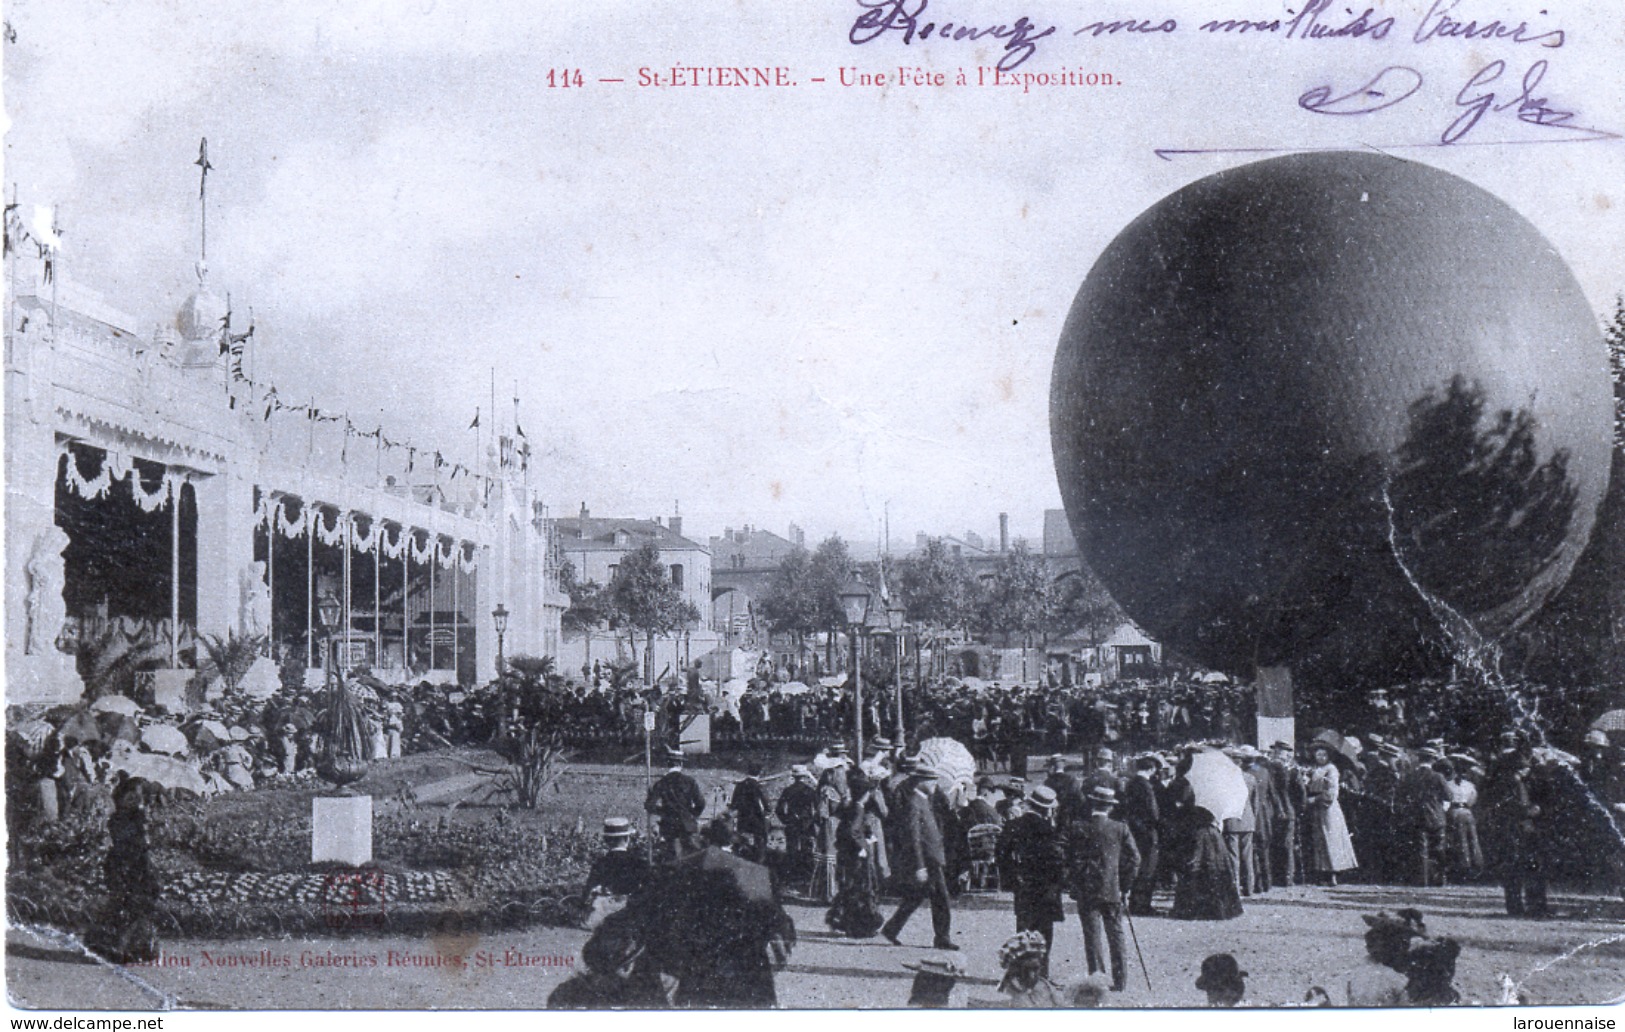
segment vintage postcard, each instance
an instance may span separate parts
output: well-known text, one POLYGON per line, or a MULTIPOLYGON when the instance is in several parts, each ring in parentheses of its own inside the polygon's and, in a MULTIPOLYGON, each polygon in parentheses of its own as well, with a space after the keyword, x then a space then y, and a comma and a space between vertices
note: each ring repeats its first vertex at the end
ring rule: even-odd
POLYGON ((1588 1029, 1625 991, 1625 45, 1611 4, 1488 0, 827 0, 740 2, 14 0, 5 7, 5 988, 13 1015, 121 1011, 1557 1006, 1588 1029))

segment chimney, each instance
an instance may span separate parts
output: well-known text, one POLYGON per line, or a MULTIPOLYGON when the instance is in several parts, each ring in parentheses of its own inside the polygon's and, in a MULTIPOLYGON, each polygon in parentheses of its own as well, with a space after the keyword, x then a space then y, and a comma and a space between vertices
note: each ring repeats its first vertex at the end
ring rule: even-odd
POLYGON ((730 543, 734 541, 734 529, 731 527, 725 527, 724 539, 730 543))
POLYGON ((586 503, 582 501, 580 508, 579 518, 583 520, 590 518, 590 513, 586 503))
POLYGON ((1001 554, 1009 551, 1009 519, 1007 513, 999 513, 999 520, 1000 531, 999 542, 999 550, 1001 554))
POLYGON ((923 532, 917 532, 916 537, 916 548, 922 551, 928 547, 929 543, 929 538, 927 534, 923 532))
POLYGON ((674 535, 681 536, 682 534, 683 520, 681 516, 674 514, 669 520, 668 525, 670 530, 674 535))

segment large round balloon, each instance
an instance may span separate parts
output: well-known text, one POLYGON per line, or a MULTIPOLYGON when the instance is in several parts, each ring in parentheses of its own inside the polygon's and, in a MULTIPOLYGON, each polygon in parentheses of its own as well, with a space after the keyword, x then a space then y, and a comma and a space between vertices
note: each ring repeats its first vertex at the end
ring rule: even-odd
POLYGON ((1499 638, 1529 618, 1565 581, 1589 535, 1608 476, 1611 391, 1598 323, 1565 263, 1530 224, 1500 200, 1457 177, 1418 164, 1370 153, 1318 153, 1271 159, 1212 175, 1166 197, 1133 221, 1102 253, 1076 297, 1060 339, 1052 385, 1052 440, 1058 477, 1071 525, 1090 564, 1128 614, 1175 649, 1212 667, 1242 671, 1266 664, 1320 662, 1400 676, 1448 634, 1456 647, 1499 638))

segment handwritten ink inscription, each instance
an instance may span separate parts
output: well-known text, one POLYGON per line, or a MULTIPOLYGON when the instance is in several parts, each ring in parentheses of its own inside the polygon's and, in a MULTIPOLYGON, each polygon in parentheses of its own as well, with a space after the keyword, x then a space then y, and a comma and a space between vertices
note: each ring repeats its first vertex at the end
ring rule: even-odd
MULTIPOLYGON (((1038 54, 1039 43, 1057 34, 1059 27, 1024 14, 992 24, 970 24, 944 14, 945 5, 932 12, 931 0, 855 0, 861 11, 848 30, 848 41, 855 46, 892 38, 904 44, 1003 42, 1003 52, 997 68, 1009 72, 1038 54)), ((1281 17, 1267 19, 1213 18, 1196 26, 1196 32, 1212 36, 1255 35, 1302 41, 1404 42, 1396 33, 1398 17, 1379 13, 1379 5, 1356 12, 1351 6, 1335 13, 1333 0, 1303 0, 1281 17)), ((1453 41, 1474 43, 1492 41, 1555 48, 1563 46, 1566 36, 1563 28, 1533 28, 1525 18, 1512 25, 1500 19, 1482 21, 1461 16, 1461 0, 1434 0, 1411 33, 1409 43, 1420 45, 1453 41)), ((1121 18, 1096 20, 1072 30, 1073 38, 1152 38, 1178 33, 1183 28, 1176 18, 1140 13, 1121 18)), ((1324 114, 1353 113, 1327 109, 1324 114)))
MULTIPOLYGON (((1500 86, 1506 76, 1507 62, 1495 59, 1474 73, 1455 95, 1456 118, 1440 133, 1439 144, 1448 145, 1462 140, 1487 114, 1511 111, 1520 123, 1542 126, 1571 128, 1575 112, 1554 108, 1550 100, 1537 92, 1550 64, 1544 59, 1531 64, 1514 87, 1500 86)), ((1417 70, 1404 66, 1388 66, 1363 85, 1339 94, 1331 85, 1318 86, 1300 95, 1298 105, 1311 113, 1338 116, 1365 115, 1388 109, 1408 99, 1422 88, 1424 78, 1417 70)))

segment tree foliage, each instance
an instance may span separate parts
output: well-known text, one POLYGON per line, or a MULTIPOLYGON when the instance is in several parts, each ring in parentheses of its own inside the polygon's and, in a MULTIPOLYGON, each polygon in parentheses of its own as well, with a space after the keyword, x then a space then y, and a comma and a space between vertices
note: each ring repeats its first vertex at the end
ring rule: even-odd
POLYGON ((821 608, 814 590, 811 552, 799 544, 787 554, 773 574, 766 591, 757 604, 758 610, 771 632, 794 635, 798 639, 822 629, 821 608))
POLYGON ((944 629, 962 629, 968 627, 972 619, 977 591, 975 580, 964 557, 951 553, 941 538, 929 539, 922 552, 905 558, 898 563, 899 581, 909 620, 944 629))
POLYGON ((662 563, 660 549, 652 542, 647 542, 623 557, 606 591, 613 608, 613 621, 645 636, 646 643, 652 644, 654 637, 667 635, 701 620, 696 606, 685 598, 670 579, 669 572, 662 563))
POLYGON ((567 560, 561 566, 559 574, 560 586, 570 600, 570 605, 560 619, 564 630, 575 632, 594 631, 611 622, 614 617, 613 599, 603 586, 592 580, 579 581, 573 563, 567 560))
POLYGON ((1041 556, 1032 553, 1025 542, 1018 542, 1011 550, 1000 555, 992 577, 979 592, 979 628, 1002 635, 1008 645, 1013 635, 1041 634, 1046 628, 1052 605, 1052 592, 1048 572, 1041 556))

